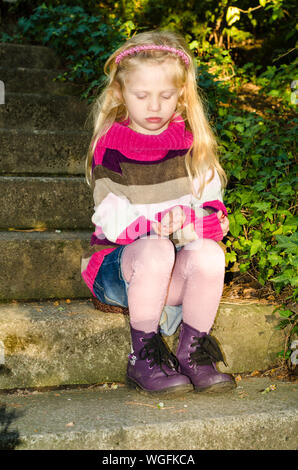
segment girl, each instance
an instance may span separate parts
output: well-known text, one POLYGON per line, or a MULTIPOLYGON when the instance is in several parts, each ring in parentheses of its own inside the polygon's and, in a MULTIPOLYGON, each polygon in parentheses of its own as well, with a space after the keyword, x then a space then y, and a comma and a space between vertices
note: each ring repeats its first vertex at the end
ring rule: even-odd
POLYGON ((107 61, 104 72, 109 76, 107 86, 94 105, 94 131, 86 161, 86 175, 94 195, 95 211, 92 218, 95 228, 91 241, 91 250, 82 259, 82 276, 94 296, 104 304, 129 308, 132 348, 127 367, 127 382, 143 391, 151 393, 177 394, 191 390, 202 391, 228 390, 236 386, 233 378, 216 370, 214 363, 223 359, 220 349, 209 333, 215 318, 223 288, 225 263, 225 254, 217 242, 227 234, 229 225, 226 209, 222 201, 222 189, 226 183, 226 176, 216 156, 216 140, 206 119, 201 101, 197 91, 193 60, 182 38, 172 32, 155 31, 137 34, 116 51, 107 61), (182 321, 176 357, 167 350, 160 333, 170 336, 182 321))

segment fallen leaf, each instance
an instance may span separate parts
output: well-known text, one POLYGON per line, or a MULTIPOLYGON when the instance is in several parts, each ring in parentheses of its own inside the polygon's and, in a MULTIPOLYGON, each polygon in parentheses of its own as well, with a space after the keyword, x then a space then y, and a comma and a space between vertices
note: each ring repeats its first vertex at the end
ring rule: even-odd
POLYGON ((260 371, 256 370, 254 371, 249 375, 253 376, 251 377, 258 376, 261 374, 260 371))
POLYGON ((69 303, 67 304, 71 303, 71 300, 70 299, 66 299, 66 303, 69 303))
POLYGON ((7 229, 10 231, 23 232, 38 232, 45 231, 48 229, 44 227, 38 227, 40 228, 26 229, 19 229, 11 228, 7 229))
POLYGON ((235 378, 236 382, 238 382, 242 380, 242 379, 241 375, 237 375, 235 378))
POLYGON ((73 422, 69 422, 71 423, 66 424, 66 427, 70 427, 74 426, 75 423, 73 422))

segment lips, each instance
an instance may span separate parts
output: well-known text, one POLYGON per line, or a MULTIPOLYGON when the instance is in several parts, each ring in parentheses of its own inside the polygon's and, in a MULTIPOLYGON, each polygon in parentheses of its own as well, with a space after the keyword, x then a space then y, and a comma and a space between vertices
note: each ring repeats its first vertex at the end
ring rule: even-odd
POLYGON ((150 118, 146 118, 146 121, 153 123, 160 123, 162 119, 158 117, 148 117, 150 118))

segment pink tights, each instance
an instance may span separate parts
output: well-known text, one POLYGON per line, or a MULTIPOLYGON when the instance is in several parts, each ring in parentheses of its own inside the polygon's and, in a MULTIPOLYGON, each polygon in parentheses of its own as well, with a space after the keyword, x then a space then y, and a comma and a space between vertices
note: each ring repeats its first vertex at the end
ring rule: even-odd
POLYGON ((122 270, 125 280, 129 283, 128 294, 128 303, 130 315, 130 322, 133 328, 147 332, 157 331, 158 326, 164 305, 182 305, 183 321, 194 328, 202 332, 209 332, 213 324, 216 315, 223 289, 225 268, 225 257, 224 252, 216 242, 210 239, 203 239, 190 243, 175 254, 174 246, 170 240, 166 238, 140 239, 125 247, 122 258, 122 270))

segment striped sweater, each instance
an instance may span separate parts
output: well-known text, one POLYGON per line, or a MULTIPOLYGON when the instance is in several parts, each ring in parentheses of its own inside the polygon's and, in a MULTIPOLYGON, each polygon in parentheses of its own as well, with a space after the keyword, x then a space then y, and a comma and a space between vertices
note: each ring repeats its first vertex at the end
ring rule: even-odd
MULTIPOLYGON (((192 134, 186 130, 184 122, 176 120, 170 123, 167 129, 158 135, 147 135, 138 133, 129 128, 127 123, 114 123, 110 129, 98 142, 94 152, 92 164, 92 186, 94 201, 94 213, 92 219, 96 229, 92 235, 89 251, 83 255, 81 262, 81 275, 94 296, 93 283, 105 255, 122 245, 128 244, 141 237, 148 236, 153 233, 152 224, 162 220, 170 209, 179 206, 186 216, 181 228, 170 237, 175 245, 182 245, 200 238, 209 238, 218 241, 224 237, 215 211, 221 210, 227 215, 226 209, 222 201, 222 190, 219 176, 216 169, 212 180, 205 186, 201 199, 192 196, 189 179, 185 165, 185 156, 192 143, 192 134), (213 213, 208 212, 210 207, 213 213)), ((206 175, 206 180, 210 179, 212 173, 210 168, 206 175)), ((195 189, 197 185, 196 179, 194 183, 195 189)))

